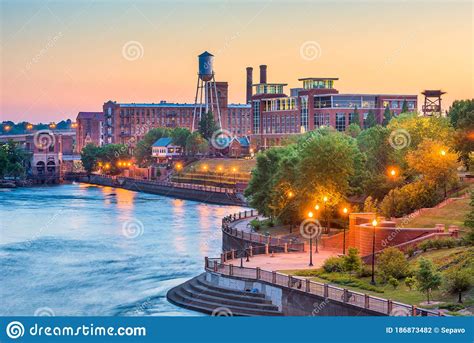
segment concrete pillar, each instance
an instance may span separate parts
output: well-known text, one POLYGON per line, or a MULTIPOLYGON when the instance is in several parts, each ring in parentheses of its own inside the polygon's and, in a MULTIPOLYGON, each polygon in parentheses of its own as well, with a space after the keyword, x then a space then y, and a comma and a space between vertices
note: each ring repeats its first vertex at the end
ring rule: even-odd
POLYGON ((365 294, 365 308, 368 309, 369 309, 370 305, 370 300, 368 299, 370 299, 368 294, 365 294))
POLYGON ((265 244, 265 254, 268 255, 269 253, 269 244, 265 244))
POLYGON ((229 275, 232 276, 233 276, 233 264, 230 264, 229 267, 229 275))
POLYGON ((288 253, 288 243, 285 242, 284 245, 284 253, 288 253))
POLYGON ((233 260, 235 257, 235 251, 233 248, 231 251, 231 259, 233 260))
POLYGON ((393 304, 391 300, 388 300, 387 307, 387 314, 390 315, 392 311, 393 307, 393 304))
POLYGON ((249 253, 250 257, 253 257, 253 247, 251 244, 249 247, 249 253))
POLYGON ((276 284, 276 272, 274 271, 272 271, 272 283, 276 284))
POLYGON ((257 280, 260 279, 260 269, 258 266, 256 269, 256 278, 257 280))

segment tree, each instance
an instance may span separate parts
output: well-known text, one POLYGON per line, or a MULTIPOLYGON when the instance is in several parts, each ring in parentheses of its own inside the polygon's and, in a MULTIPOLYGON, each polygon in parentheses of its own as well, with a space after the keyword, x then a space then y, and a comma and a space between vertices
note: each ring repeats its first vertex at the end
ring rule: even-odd
POLYGON ((392 117, 392 114, 388 105, 385 108, 383 116, 383 120, 382 124, 383 126, 387 126, 389 123, 392 117))
POLYGON ((407 100, 406 99, 403 101, 401 113, 408 113, 409 111, 407 100))
POLYGON ((199 131, 203 137, 207 140, 210 140, 213 135, 218 129, 218 128, 215 122, 213 113, 210 111, 204 114, 199 122, 199 131))
POLYGON ((379 212, 377 199, 374 199, 370 196, 368 196, 365 200, 363 210, 364 212, 375 213, 379 212))
POLYGON ((96 170, 98 161, 100 148, 93 144, 89 143, 82 149, 81 154, 81 161, 84 168, 87 172, 89 175, 92 171, 96 170))
POLYGON ((392 289, 396 289, 399 285, 399 283, 398 279, 394 278, 395 277, 390 276, 388 280, 388 283, 394 288, 392 289))
POLYGON ((360 122, 359 113, 356 105, 354 108, 353 114, 352 112, 351 120, 350 124, 355 124, 359 126, 360 128, 360 122))
POLYGON ((473 160, 474 140, 472 137, 474 130, 474 99, 470 100, 458 100, 454 101, 448 112, 448 116, 453 126, 456 130, 456 133, 454 137, 454 147, 459 154, 460 160, 468 171, 473 160))
POLYGON ((469 230, 466 236, 465 240, 471 244, 471 245, 474 244, 474 192, 471 192, 470 211, 470 212, 466 217, 464 224, 469 230))
POLYGON ((418 146, 417 150, 411 150, 407 155, 407 159, 408 167, 414 171, 423 175, 423 179, 436 185, 441 185, 444 190, 444 197, 447 197, 447 187, 457 181, 458 156, 455 152, 451 152, 447 146, 441 142, 428 139, 424 139, 418 146))
POLYGON ((351 273, 354 271, 358 271, 361 269, 362 265, 362 261, 357 248, 352 247, 348 249, 348 254, 344 256, 343 257, 344 265, 344 269, 349 272, 351 273))
POLYGON ((9 164, 8 157, 6 149, 6 144, 2 144, 1 146, 0 144, 0 178, 2 178, 6 175, 8 168, 9 164))
POLYGON ((187 147, 186 146, 187 140, 191 133, 187 128, 183 128, 177 127, 178 128, 174 128, 171 132, 171 136, 173 143, 174 144, 183 148, 187 147))
POLYGON ((390 247, 383 250, 377 260, 377 269, 379 274, 385 282, 392 277, 398 279, 405 277, 407 275, 409 266, 408 262, 404 254, 398 248, 390 247))
POLYGON ((462 293, 468 291, 472 287, 473 283, 472 276, 468 269, 455 269, 448 271, 445 275, 445 287, 448 292, 452 294, 458 294, 458 302, 462 304, 462 293))
POLYGON ((409 289, 411 291, 414 287, 416 283, 416 278, 414 277, 406 277, 404 282, 405 284, 409 289))
POLYGON ((441 284, 441 274, 435 270, 433 264, 429 259, 421 258, 418 263, 418 269, 416 272, 417 287, 420 292, 426 293, 427 297, 427 302, 430 303, 430 295, 432 291, 438 289, 441 284))
POLYGON ((359 124, 355 123, 352 123, 346 128, 345 133, 354 138, 356 138, 361 132, 362 131, 359 124))
POLYGON ((17 143, 10 140, 8 142, 0 145, 0 177, 8 176, 12 176, 16 178, 25 174, 26 166, 30 159, 31 155, 27 152, 17 143))
POLYGON ((119 175, 122 171, 118 164, 119 161, 128 160, 132 157, 128 153, 128 146, 121 144, 109 144, 98 148, 97 160, 110 167, 106 169, 106 172, 112 175, 119 175))
POLYGON ((166 137, 171 137, 171 130, 164 128, 153 128, 145 134, 144 138, 137 143, 134 152, 134 156, 137 163, 140 167, 146 167, 150 166, 153 162, 152 155, 152 146, 159 138, 166 137))
POLYGON ((365 128, 368 128, 376 126, 378 124, 377 121, 375 114, 373 110, 369 110, 367 117, 365 120, 365 128))
POLYGON ((187 155, 195 156, 196 155, 201 154, 203 155, 207 153, 209 148, 208 142, 204 139, 200 133, 196 131, 189 135, 186 140, 185 149, 187 155))

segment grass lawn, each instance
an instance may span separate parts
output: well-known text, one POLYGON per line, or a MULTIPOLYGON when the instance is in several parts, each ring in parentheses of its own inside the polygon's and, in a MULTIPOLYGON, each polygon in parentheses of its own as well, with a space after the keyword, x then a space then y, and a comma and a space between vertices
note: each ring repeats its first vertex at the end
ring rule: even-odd
MULTIPOLYGON (((419 304, 426 301, 426 295, 416 290, 411 290, 404 284, 404 280, 399 280, 400 284, 395 290, 391 285, 385 284, 381 284, 380 280, 377 279, 376 290, 366 290, 371 288, 370 281, 370 277, 362 277, 352 276, 355 282, 359 282, 360 286, 343 285, 338 282, 332 282, 325 279, 326 275, 333 278, 348 277, 348 273, 334 273, 326 274, 322 273, 321 277, 315 276, 310 277, 311 280, 323 283, 327 283, 351 290, 376 296, 422 307, 428 306, 419 304)), ((442 271, 449 267, 460 266, 474 265, 474 247, 457 247, 450 249, 444 249, 428 251, 410 259, 409 262, 412 268, 416 267, 419 259, 422 257, 431 259, 436 266, 438 270, 442 271)), ((457 295, 453 295, 447 294, 441 290, 437 290, 432 293, 432 300, 450 303, 457 303, 457 295)), ((474 311, 474 287, 471 290, 463 295, 464 306, 473 313, 474 311)), ((291 275, 295 275, 303 270, 281 270, 280 272, 291 275)))
MULTIPOLYGON (((464 228, 464 222, 466 217, 470 210, 470 198, 468 198, 455 200, 451 203, 442 208, 428 210, 419 216, 409 221, 406 225, 407 227, 422 228, 429 228, 434 227, 435 224, 445 224, 446 226, 453 225, 458 225, 461 229, 464 228)), ((474 187, 472 184, 469 189, 474 192, 474 187)), ((401 223, 401 220, 397 221, 401 223)))

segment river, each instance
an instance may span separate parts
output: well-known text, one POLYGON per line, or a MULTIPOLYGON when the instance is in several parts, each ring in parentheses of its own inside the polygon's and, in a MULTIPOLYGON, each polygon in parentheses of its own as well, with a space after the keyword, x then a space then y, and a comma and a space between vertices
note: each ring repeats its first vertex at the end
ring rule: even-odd
POLYGON ((239 207, 213 205, 108 187, 95 186, 84 184, 67 184, 63 185, 0 190, 0 315, 43 315, 72 316, 199 315, 167 303, 166 294, 168 289, 202 272, 204 257, 218 255, 221 248, 221 233, 219 227, 223 216, 243 209, 239 207))

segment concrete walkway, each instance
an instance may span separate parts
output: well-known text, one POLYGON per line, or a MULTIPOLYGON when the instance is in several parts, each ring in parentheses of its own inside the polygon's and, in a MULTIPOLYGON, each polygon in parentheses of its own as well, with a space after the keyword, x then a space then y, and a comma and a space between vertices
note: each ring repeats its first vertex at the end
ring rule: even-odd
MULTIPOLYGON (((299 269, 315 269, 320 268, 328 257, 337 256, 337 253, 330 251, 321 251, 321 248, 318 254, 313 251, 313 266, 309 268, 309 252, 299 253, 284 253, 274 254, 272 258, 271 255, 256 255, 250 258, 250 262, 246 262, 245 257, 243 260, 243 266, 245 267, 254 268, 259 267, 262 269, 270 271, 288 270, 299 269)), ((240 259, 235 259, 232 263, 236 266, 240 266, 240 259)))

